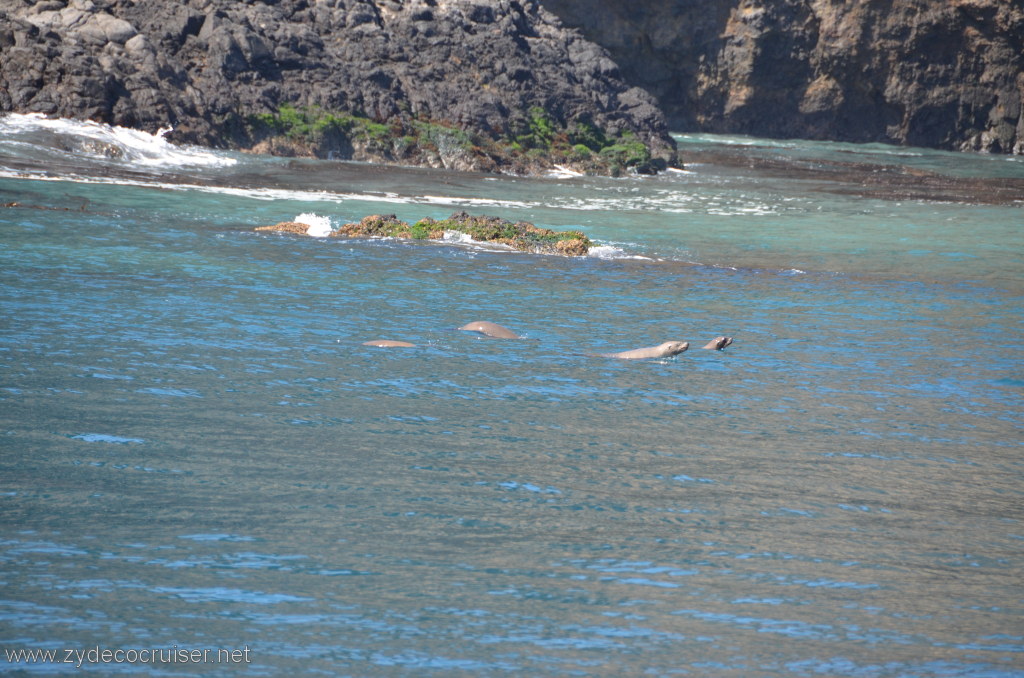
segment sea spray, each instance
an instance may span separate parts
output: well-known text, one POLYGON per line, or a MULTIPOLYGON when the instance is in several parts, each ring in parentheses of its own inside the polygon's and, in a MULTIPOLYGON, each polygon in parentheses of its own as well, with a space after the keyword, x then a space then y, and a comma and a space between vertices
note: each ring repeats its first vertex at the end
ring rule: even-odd
POLYGON ((177 146, 165 138, 173 129, 166 126, 153 135, 144 131, 89 121, 47 117, 39 113, 22 114, 10 113, 0 117, 0 136, 7 140, 39 145, 48 144, 51 149, 60 153, 123 162, 130 165, 164 168, 193 166, 202 167, 224 167, 236 164, 236 160, 208 150, 189 146, 177 146))
POLYGON ((329 217, 320 216, 313 213, 304 213, 295 217, 294 222, 304 224, 308 226, 306 234, 313 237, 328 237, 332 232, 333 228, 329 217))

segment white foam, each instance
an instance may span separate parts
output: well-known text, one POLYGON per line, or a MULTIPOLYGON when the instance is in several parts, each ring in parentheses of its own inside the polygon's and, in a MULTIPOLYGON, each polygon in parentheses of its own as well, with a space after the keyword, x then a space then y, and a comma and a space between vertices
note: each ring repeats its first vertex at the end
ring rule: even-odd
POLYGON ((545 172, 545 176, 551 178, 571 178, 585 176, 585 173, 560 165, 554 165, 554 168, 545 172))
MULTIPOLYGON (((652 195, 634 196, 629 194, 603 198, 589 197, 585 199, 566 196, 551 196, 547 202, 429 195, 402 196, 392 192, 370 192, 354 193, 268 188, 250 188, 155 181, 117 177, 85 176, 73 174, 57 176, 42 172, 5 170, 0 168, 0 176, 11 178, 27 178, 40 180, 71 181, 89 184, 101 184, 145 186, 164 190, 195 191, 268 201, 282 200, 339 204, 350 202, 387 203, 410 205, 439 205, 451 207, 498 207, 512 209, 550 208, 581 211, 656 211, 670 213, 705 213, 717 215, 773 215, 779 213, 780 206, 752 201, 741 196, 715 195, 699 200, 689 192, 671 190, 656 192, 652 195)), ((4 129, 0 125, 0 137, 4 129)))
POLYGON ((326 237, 330 235, 332 231, 332 223, 329 217, 320 216, 312 213, 304 213, 295 217, 294 222, 308 225, 307 235, 314 237, 326 237))
POLYGON ((449 230, 444 231, 442 240, 446 242, 455 243, 472 244, 476 242, 472 237, 465 233, 459 231, 449 230))
POLYGON ((642 260, 653 261, 652 258, 640 255, 628 254, 622 248, 611 245, 597 245, 589 248, 587 256, 603 259, 619 259, 642 260))
POLYGON ((491 252, 512 252, 516 251, 514 247, 501 243, 476 240, 469 235, 458 231, 450 230, 445 231, 441 241, 447 243, 469 246, 473 249, 491 252))
POLYGON ((588 256, 599 258, 617 258, 625 253, 621 248, 609 245, 597 245, 589 248, 588 252, 588 256))
POLYGON ((0 136, 8 140, 16 140, 20 137, 28 137, 39 132, 48 132, 55 135, 70 138, 71 143, 61 150, 108 160, 118 160, 131 164, 152 167, 173 167, 190 166, 217 167, 235 165, 237 160, 198 147, 177 146, 167 141, 165 136, 172 131, 171 127, 162 128, 155 134, 149 134, 143 131, 89 121, 49 118, 40 113, 21 114, 11 113, 0 117, 0 136))
POLYGON ((792 148, 797 146, 796 142, 737 135, 707 134, 685 134, 673 133, 672 136, 678 141, 685 143, 689 142, 706 143, 728 146, 753 146, 779 148, 792 148))
POLYGON ((480 206, 503 207, 512 207, 529 208, 538 206, 537 203, 508 200, 484 198, 464 198, 449 196, 440 196, 425 195, 421 196, 416 196, 405 199, 406 202, 413 204, 432 204, 456 206, 480 206))

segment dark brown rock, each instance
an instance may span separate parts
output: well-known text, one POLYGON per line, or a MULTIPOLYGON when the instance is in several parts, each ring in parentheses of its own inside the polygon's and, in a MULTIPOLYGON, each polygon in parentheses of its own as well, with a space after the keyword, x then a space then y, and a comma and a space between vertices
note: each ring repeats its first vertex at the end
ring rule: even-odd
POLYGON ((839 2, 832 0, 543 0, 544 6, 609 51, 626 79, 656 95, 672 129, 863 142, 882 142, 959 150, 1024 153, 1024 5, 1016 0, 949 0, 942 2, 903 0, 839 2))

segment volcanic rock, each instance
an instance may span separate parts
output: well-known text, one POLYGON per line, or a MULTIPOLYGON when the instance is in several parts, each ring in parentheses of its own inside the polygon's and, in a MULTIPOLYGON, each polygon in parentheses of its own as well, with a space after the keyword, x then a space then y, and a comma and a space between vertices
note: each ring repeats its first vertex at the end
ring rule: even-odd
MULTIPOLYGON (((137 2, 133 0, 0 0, 0 111, 35 112, 70 118, 84 118, 153 132, 171 125, 171 141, 222 147, 433 165, 453 169, 501 169, 509 160, 496 150, 476 148, 495 140, 532 161, 548 157, 552 145, 572 146, 572 130, 598 131, 610 146, 639 140, 651 155, 632 162, 641 171, 660 168, 673 159, 674 145, 656 102, 644 91, 626 83, 606 51, 564 26, 534 0, 185 0, 181 2, 137 2), (351 120, 341 115, 358 117, 363 134, 350 139, 351 120), (407 152, 408 137, 421 142, 416 152, 407 152)), ((597 147, 580 149, 581 162, 593 152, 608 168, 620 163, 597 147)))
POLYGON ((627 80, 656 96, 673 130, 714 132, 861 142, 881 142, 958 150, 1024 153, 1024 4, 1016 0, 945 0, 936 3, 917 0, 851 0, 542 0, 545 7, 607 49, 627 80))

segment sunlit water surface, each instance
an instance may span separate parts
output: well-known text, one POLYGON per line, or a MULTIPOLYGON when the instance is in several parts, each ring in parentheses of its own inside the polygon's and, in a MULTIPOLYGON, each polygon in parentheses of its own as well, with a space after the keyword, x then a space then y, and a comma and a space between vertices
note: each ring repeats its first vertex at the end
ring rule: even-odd
MULTIPOLYGON (((247 648, 254 675, 817 676, 1024 676, 1021 291, 1024 160, 894 148, 699 136, 679 137, 686 167, 657 177, 532 179, 216 153, 66 122, 45 124, 18 116, 0 120, 0 204, 0 249, 0 644, 5 649, 247 648), (338 225, 376 212, 440 218, 460 209, 584 231, 603 246, 587 258, 564 258, 489 250, 469 244, 324 239, 257 233, 252 228, 313 212, 338 225), (619 361, 585 355, 653 345, 677 338, 692 347, 674 360, 619 361), (452 329, 475 319, 499 322, 526 338, 498 341, 452 329), (417 348, 377 349, 361 343, 382 338, 416 342, 417 348), (736 340, 722 353, 699 348, 719 334, 736 340)), ((85 663, 94 673, 237 676, 236 665, 85 663)), ((13 662, 5 655, 2 671, 40 675, 78 672, 74 664, 13 662)))

